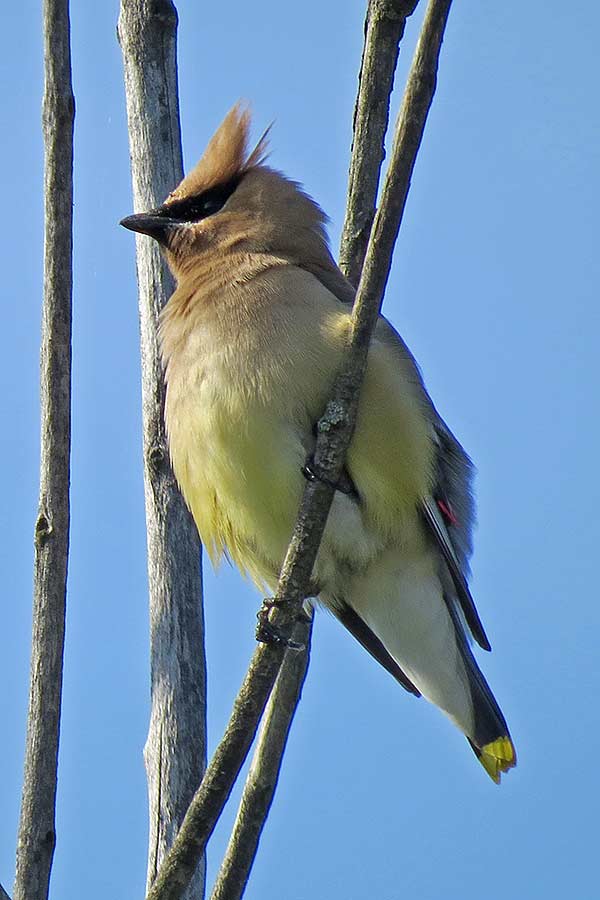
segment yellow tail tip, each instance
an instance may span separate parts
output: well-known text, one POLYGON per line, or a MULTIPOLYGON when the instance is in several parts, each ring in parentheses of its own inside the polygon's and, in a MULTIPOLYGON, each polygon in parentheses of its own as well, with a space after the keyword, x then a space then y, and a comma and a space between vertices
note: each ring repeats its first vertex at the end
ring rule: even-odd
POLYGON ((501 779, 501 773, 505 772, 516 765, 516 754, 514 746, 508 736, 503 736, 483 746, 479 751, 479 760, 482 765, 488 774, 496 784, 499 784, 501 779))

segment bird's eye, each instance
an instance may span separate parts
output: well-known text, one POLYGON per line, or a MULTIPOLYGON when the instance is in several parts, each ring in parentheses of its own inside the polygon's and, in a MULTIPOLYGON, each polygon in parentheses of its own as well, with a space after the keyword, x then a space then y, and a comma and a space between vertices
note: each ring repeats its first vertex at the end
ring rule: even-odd
POLYGON ((167 204, 163 207, 164 215, 183 223, 187 223, 200 221, 220 211, 237 187, 240 179, 234 179, 226 184, 210 189, 201 194, 191 198, 173 203, 167 204))
POLYGON ((220 210, 224 205, 226 201, 227 197, 209 197, 207 196, 201 200, 201 202, 194 204, 190 211, 192 215, 193 219, 200 219, 214 214, 220 210))

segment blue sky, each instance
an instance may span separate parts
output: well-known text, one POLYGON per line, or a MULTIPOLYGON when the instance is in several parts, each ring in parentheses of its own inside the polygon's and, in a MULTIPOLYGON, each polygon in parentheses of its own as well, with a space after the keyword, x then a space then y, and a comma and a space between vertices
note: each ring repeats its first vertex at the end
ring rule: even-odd
MULTIPOLYGON (((417 897, 421 900, 594 897, 597 889, 598 703, 597 507, 599 272, 597 213, 600 172, 597 47, 600 13, 597 4, 546 2, 490 4, 457 0, 450 15, 437 92, 415 173, 384 308, 416 354, 435 402, 477 463, 478 524, 472 588, 495 652, 479 657, 512 728, 520 765, 495 789, 460 736, 434 708, 405 694, 326 613, 318 615, 310 674, 293 730, 278 793, 246 896, 251 900, 417 897)), ((147 610, 134 239, 116 223, 132 209, 120 52, 115 39, 117 3, 74 4, 72 37, 76 118, 72 542, 56 852, 52 888, 55 898, 142 897, 145 878, 146 804, 142 752, 148 720, 147 610)), ((38 492, 38 374, 42 231, 41 58, 40 9, 25 0, 4 10, 7 39, 0 64, 4 84, 3 197, 2 231, 4 348, 0 361, 2 420, 0 663, 0 882, 12 886, 28 687, 33 526, 38 492)), ((273 119, 271 163, 302 183, 330 215, 332 246, 337 248, 344 207, 352 113, 362 37, 363 3, 305 1, 301 8, 272 3, 199 4, 179 2, 181 105, 186 167, 193 165, 223 114, 241 96, 253 103, 256 136, 273 119)), ((210 746, 219 738, 250 656, 259 595, 225 565, 217 576, 205 566, 210 746)), ((236 807, 231 805, 210 846, 209 881, 216 871, 236 807)), ((414 16, 403 44, 398 83, 402 85, 420 16, 414 16)))

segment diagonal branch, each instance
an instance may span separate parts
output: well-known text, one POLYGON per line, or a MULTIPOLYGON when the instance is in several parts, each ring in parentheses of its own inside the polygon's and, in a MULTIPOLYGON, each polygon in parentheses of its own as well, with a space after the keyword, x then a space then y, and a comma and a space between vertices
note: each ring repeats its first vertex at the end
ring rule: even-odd
MULTIPOLYGON (((415 8, 417 0, 369 0, 365 27, 365 36, 353 126, 352 158, 350 168, 348 196, 340 264, 342 270, 356 285, 360 276, 369 234, 374 217, 381 165, 384 157, 384 139, 388 124, 389 106, 400 42, 403 36, 406 18, 415 8)), ((233 830, 210 900, 238 900, 244 892, 257 851, 260 837, 270 809, 286 744, 286 737, 299 701, 302 684, 306 676, 308 661, 303 654, 287 652, 263 718, 259 740, 246 781, 233 830)), ((300 644, 308 643, 303 637, 296 637, 300 644)))
POLYGON ((276 679, 284 654, 283 644, 270 645, 260 644, 255 651, 243 682, 235 701, 229 723, 187 811, 180 830, 147 895, 147 900, 179 900, 191 877, 226 802, 256 734, 259 722, 276 679))
MULTIPOLYGON (((277 595, 280 602, 271 613, 272 623, 282 635, 289 636, 309 589, 312 570, 334 493, 333 487, 340 477, 345 453, 351 438, 355 419, 358 393, 364 372, 371 333, 377 318, 390 269, 392 253, 402 216, 414 165, 434 92, 441 44, 452 0, 430 0, 415 53, 401 110, 396 125, 392 156, 370 238, 352 315, 352 328, 345 366, 337 382, 333 397, 319 423, 314 468, 318 477, 306 485, 297 522, 282 569, 277 595)), ((180 831, 147 896, 147 900, 178 900, 190 878, 226 801, 256 732, 257 726, 276 678, 284 652, 281 644, 262 645, 256 649, 225 733, 186 814, 180 831)))
POLYGON ((304 648, 301 652, 291 649, 287 650, 264 714, 256 748, 244 788, 232 834, 211 895, 211 900, 237 900, 243 895, 258 848, 259 841, 270 809, 277 784, 288 736, 308 669, 312 626, 312 612, 311 619, 299 621, 294 632, 294 641, 304 648))
POLYGON ((416 7, 418 0, 369 0, 365 25, 365 36, 354 115, 347 206, 340 247, 340 268, 355 287, 360 278, 370 232, 375 214, 381 166, 385 155, 384 141, 388 126, 390 99, 393 88, 400 43, 404 33, 406 21, 416 7))
POLYGON ((10 900, 9 896, 4 889, 0 883, 0 900, 10 900))
MULTIPOLYGON (((151 720, 145 749, 150 825, 148 861, 148 885, 152 882, 173 840, 204 770, 206 755, 206 709, 204 635, 199 537, 178 489, 169 462, 163 415, 164 387, 157 337, 158 315, 175 286, 156 244, 145 236, 137 236, 137 248, 142 376, 143 444, 150 610, 151 720)), ((121 0, 118 34, 123 56, 135 210, 155 208, 183 177, 176 62, 177 13, 171 0, 121 0)), ((198 899, 204 894, 204 869, 198 866, 186 897, 198 899)))
POLYGON ((70 513, 69 508, 71 388, 72 229, 74 100, 71 79, 69 0, 43 0, 45 83, 42 122, 45 150, 45 212, 44 289, 41 350, 41 447, 39 508, 35 526, 34 590, 30 690, 23 789, 17 851, 15 900, 46 900, 55 844, 55 812, 62 683, 70 513))

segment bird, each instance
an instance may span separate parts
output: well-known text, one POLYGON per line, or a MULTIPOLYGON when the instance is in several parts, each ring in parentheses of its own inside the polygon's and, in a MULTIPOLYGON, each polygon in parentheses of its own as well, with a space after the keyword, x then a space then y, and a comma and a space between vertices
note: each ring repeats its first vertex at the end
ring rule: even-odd
MULTIPOLYGON (((300 504, 307 471, 316 442, 316 426, 330 396, 348 338, 355 289, 335 263, 328 242, 325 213, 300 185, 268 165, 268 130, 250 151, 251 113, 239 102, 228 112, 199 161, 158 208, 126 217, 121 225, 158 241, 177 285, 160 314, 159 338, 166 385, 165 418, 172 469, 213 564, 226 557, 262 591, 274 591, 300 504)), ((372 337, 354 432, 312 574, 315 597, 409 693, 429 699, 460 729, 493 782, 516 764, 516 751, 503 714, 474 656, 473 643, 491 649, 468 586, 475 506, 472 489, 473 464, 431 401, 415 359, 393 326, 380 315, 372 337)))

